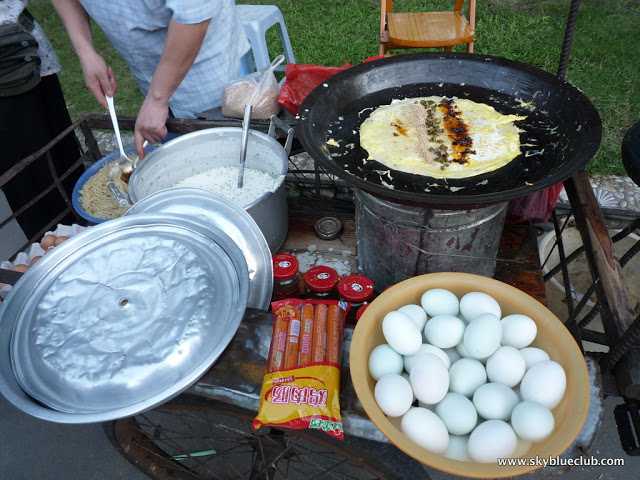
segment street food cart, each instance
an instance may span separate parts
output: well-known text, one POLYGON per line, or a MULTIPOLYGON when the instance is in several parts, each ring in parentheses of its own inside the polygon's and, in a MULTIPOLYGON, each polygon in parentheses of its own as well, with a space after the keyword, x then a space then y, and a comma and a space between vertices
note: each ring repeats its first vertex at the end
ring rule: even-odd
MULTIPOLYGON (((547 300, 544 284, 561 271, 566 293, 566 326, 584 357, 592 394, 581 402, 591 406, 585 425, 565 455, 576 456, 589 449, 601 420, 603 395, 620 395, 626 402, 616 411, 624 449, 636 454, 633 431, 640 431, 637 415, 640 396, 640 364, 635 346, 640 322, 631 302, 621 269, 636 250, 619 260, 613 253, 612 243, 639 228, 637 219, 612 239, 584 169, 600 143, 601 127, 597 112, 579 91, 556 76, 500 58, 468 54, 448 53, 398 56, 354 67, 327 81, 305 100, 297 118, 285 115, 282 120, 296 131, 287 141, 288 161, 286 178, 288 227, 286 235, 274 250, 338 260, 352 273, 363 271, 375 280, 378 294, 405 278, 441 271, 478 272, 515 287, 545 306, 547 300), (534 119, 526 134, 530 144, 545 150, 525 168, 526 155, 505 170, 487 175, 484 181, 435 182, 431 179, 418 184, 400 173, 392 182, 386 173, 359 167, 358 147, 357 129, 361 110, 385 103, 398 96, 423 96, 438 91, 446 95, 475 97, 490 103, 528 108, 534 119), (566 222, 554 213, 552 220, 557 236, 558 265, 543 275, 537 240, 541 230, 534 224, 504 225, 504 216, 494 216, 493 206, 563 181, 583 247, 575 252, 564 251, 561 234, 566 222), (428 244, 406 231, 401 243, 414 249, 416 256, 396 262, 393 256, 397 244, 387 244, 378 234, 406 210, 426 221, 462 211, 474 224, 483 223, 495 239, 469 240, 466 259, 463 250, 445 251, 443 244, 428 244), (586 300, 576 303, 571 295, 571 262, 581 254, 586 256, 597 303, 588 309, 586 300), (343 225, 340 235, 329 240, 316 237, 315 223, 328 216, 343 225), (584 340, 609 348, 607 353, 593 353, 584 348, 584 340), (596 314, 602 319, 603 334, 588 328, 596 314), (383 204, 387 211, 377 216, 367 213, 383 204), (412 274, 402 272, 403 267, 422 265, 412 274), (337 135, 337 149, 326 144, 337 135), (402 277, 389 276, 388 265, 402 277), (482 253, 490 243, 495 247, 490 253, 482 253)), ((274 313, 242 303, 234 331, 220 351, 205 353, 211 364, 134 412, 119 409, 117 417, 85 412, 78 416, 45 408, 10 381, 14 373, 8 352, 2 352, 3 393, 12 403, 39 418, 70 423, 104 421, 107 434, 121 453, 153 478, 208 478, 232 472, 251 478, 271 478, 272 474, 293 478, 322 474, 353 475, 357 478, 404 478, 422 464, 393 445, 369 417, 357 395, 349 370, 349 350, 355 326, 345 327, 340 395, 345 441, 306 431, 270 428, 254 431, 251 426, 257 411, 274 313)), ((64 179, 103 158, 93 132, 112 129, 109 117, 93 115, 82 117, 43 148, 0 176, 0 188, 22 174, 27 165, 40 161, 45 169, 51 149, 67 135, 82 139, 81 155, 69 170, 53 177, 44 195, 55 190, 66 202, 66 209, 41 227, 40 232, 15 251, 16 255, 51 230, 68 214, 75 215, 78 224, 98 229, 75 213, 70 193, 60 186, 64 179)), ((240 126, 238 120, 168 120, 169 132, 191 135, 199 131, 240 126)), ((0 282, 21 287, 21 273, 3 270, 0 282)), ((0 224, 0 228, 29 213, 29 203, 0 224)), ((470 225, 464 224, 451 237, 458 242, 469 237, 470 225)), ((133 130, 135 118, 119 117, 121 130, 133 130)), ((12 339, 5 326, 1 347, 6 350, 12 339)), ((257 122, 251 128, 266 131, 267 125, 257 122)), ((439 235, 443 229, 434 228, 428 234, 439 235)), ((238 286, 246 298, 248 286, 238 286)), ((33 359, 20 359, 26 368, 33 359)), ((242 268, 242 258, 233 267, 242 268)))

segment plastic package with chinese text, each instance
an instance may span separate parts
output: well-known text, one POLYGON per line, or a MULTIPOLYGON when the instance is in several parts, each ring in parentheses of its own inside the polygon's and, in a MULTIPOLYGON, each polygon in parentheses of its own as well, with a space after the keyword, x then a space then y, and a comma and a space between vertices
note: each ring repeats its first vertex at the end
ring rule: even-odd
POLYGON ((348 302, 332 300, 286 299, 271 303, 274 314, 271 344, 261 391, 258 414, 253 423, 253 428, 258 429, 261 425, 297 429, 317 429, 339 439, 344 439, 339 399, 340 371, 341 352, 344 333, 344 318, 350 306, 348 302))

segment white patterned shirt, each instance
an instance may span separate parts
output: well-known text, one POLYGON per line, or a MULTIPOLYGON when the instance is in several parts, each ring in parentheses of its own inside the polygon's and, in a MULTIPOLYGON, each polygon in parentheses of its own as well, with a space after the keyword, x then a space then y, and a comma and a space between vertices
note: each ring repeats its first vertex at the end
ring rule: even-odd
POLYGON ((211 19, 203 44, 191 68, 170 99, 169 105, 176 118, 195 118, 196 114, 221 105, 224 86, 231 80, 237 77, 241 58, 249 49, 249 44, 243 27, 235 11, 235 2, 231 0, 108 0, 79 0, 85 9, 99 26, 129 66, 145 97, 149 89, 151 80, 160 59, 167 36, 167 28, 171 19, 184 24, 192 24, 211 19))
MULTIPOLYGON (((56 73, 61 70, 61 65, 57 56, 53 48, 41 27, 37 22, 34 22, 35 28, 31 33, 38 43, 38 54, 41 58, 40 75, 45 76, 56 73)), ((0 25, 4 24, 17 22, 20 15, 28 4, 28 0, 0 0, 0 25)))

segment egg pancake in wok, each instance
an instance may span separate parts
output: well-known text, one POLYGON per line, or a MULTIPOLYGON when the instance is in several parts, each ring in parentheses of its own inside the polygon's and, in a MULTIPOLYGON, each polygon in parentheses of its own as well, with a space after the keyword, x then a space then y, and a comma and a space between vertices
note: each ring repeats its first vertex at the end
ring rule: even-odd
POLYGON ((377 161, 390 168, 409 173, 439 178, 466 178, 493 171, 507 164, 520 154, 520 131, 514 123, 527 117, 512 115, 502 115, 491 106, 469 100, 434 96, 397 100, 393 100, 391 104, 379 107, 362 123, 360 130, 360 144, 368 153, 368 159, 377 161))

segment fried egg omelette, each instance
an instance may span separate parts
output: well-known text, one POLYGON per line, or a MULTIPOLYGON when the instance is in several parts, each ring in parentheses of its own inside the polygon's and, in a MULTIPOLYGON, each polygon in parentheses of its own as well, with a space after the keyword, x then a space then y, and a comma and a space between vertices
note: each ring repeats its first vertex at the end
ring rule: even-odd
POLYGON ((503 115, 490 106, 465 99, 432 96, 399 100, 393 100, 391 104, 379 107, 362 123, 360 130, 360 144, 368 153, 368 160, 375 160, 390 168, 409 173, 440 178, 466 178, 493 171, 504 166, 520 154, 520 131, 514 122, 527 118, 515 115, 503 115))

